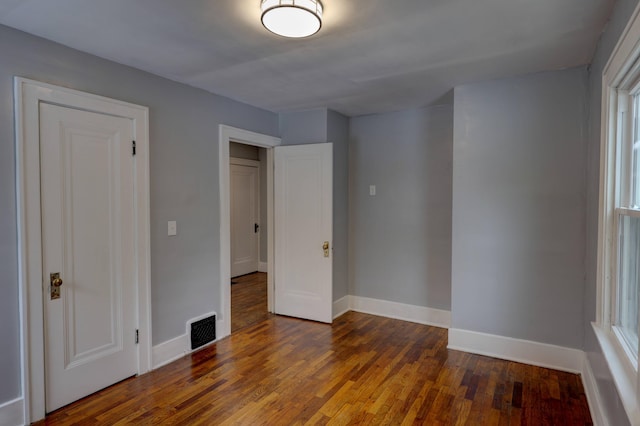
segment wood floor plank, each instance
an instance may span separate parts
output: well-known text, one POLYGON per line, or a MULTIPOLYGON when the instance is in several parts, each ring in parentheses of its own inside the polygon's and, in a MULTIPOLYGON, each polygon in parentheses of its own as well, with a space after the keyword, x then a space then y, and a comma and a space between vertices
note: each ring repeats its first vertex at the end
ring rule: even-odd
POLYGON ((129 425, 238 425, 326 425, 368 424, 399 425, 592 425, 591 419, 580 377, 576 375, 447 349, 447 330, 354 312, 348 312, 329 325, 284 317, 270 316, 210 346, 145 375, 126 380, 48 415, 41 425, 129 425))
POLYGON ((231 286, 231 331, 235 332, 250 325, 258 323, 269 317, 267 302, 267 274, 262 272, 253 273, 233 278, 231 286))

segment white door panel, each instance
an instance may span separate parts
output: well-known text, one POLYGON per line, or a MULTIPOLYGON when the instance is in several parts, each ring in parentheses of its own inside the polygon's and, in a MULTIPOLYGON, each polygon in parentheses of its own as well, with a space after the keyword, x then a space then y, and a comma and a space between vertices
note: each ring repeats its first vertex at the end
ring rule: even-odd
POLYGON ((231 276, 234 277, 258 271, 259 255, 259 234, 254 227, 259 221, 259 169, 253 166, 230 164, 231 234, 231 276))
POLYGON ((330 247, 332 235, 332 144, 315 144, 313 145, 275 147, 275 272, 276 278, 275 307, 276 313, 280 314, 330 323, 332 319, 332 254, 329 248, 326 258, 323 245, 326 240, 330 247))
POLYGON ((135 255, 133 162, 131 151, 133 129, 132 120, 51 105, 41 104, 40 109, 43 267, 45 296, 46 411, 54 410, 136 373, 135 328, 135 255), (50 274, 57 271, 63 281, 60 299, 51 299, 50 292, 50 274))

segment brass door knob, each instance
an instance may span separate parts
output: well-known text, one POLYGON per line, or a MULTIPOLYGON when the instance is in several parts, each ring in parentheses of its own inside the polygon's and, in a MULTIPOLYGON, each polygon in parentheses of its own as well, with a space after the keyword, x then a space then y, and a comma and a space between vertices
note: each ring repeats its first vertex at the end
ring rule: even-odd
POLYGON ((50 273, 50 296, 51 300, 59 299, 61 295, 61 287, 64 281, 60 277, 60 273, 59 272, 55 273, 50 273))

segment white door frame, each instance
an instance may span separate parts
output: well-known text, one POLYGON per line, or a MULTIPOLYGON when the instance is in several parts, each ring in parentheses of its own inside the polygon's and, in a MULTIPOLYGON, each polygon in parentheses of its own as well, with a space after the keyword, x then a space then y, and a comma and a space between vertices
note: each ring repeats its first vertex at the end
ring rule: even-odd
POLYGON ((104 97, 23 78, 14 77, 16 156, 16 178, 18 241, 18 271, 21 331, 22 385, 22 395, 24 399, 24 422, 28 424, 45 417, 45 408, 44 299, 45 285, 42 281, 42 252, 40 174, 39 103, 50 103, 66 107, 131 119, 133 123, 136 146, 136 158, 134 174, 135 188, 135 247, 137 259, 137 315, 139 336, 137 373, 142 374, 151 370, 150 248, 150 229, 148 131, 148 108, 104 97))
POLYGON ((260 147, 267 148, 267 196, 267 234, 268 244, 267 277, 268 306, 269 312, 273 311, 274 260, 274 241, 273 186, 273 152, 272 148, 281 144, 281 139, 279 138, 225 125, 219 125, 219 179, 220 213, 220 279, 222 320, 217 331, 219 339, 231 335, 231 321, 230 256, 230 170, 229 166, 230 162, 229 147, 230 141, 260 147))

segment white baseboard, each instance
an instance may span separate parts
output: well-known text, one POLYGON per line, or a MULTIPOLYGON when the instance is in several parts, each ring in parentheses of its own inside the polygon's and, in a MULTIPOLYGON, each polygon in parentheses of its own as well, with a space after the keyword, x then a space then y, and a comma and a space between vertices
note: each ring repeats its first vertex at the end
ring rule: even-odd
POLYGON ((451 315, 450 311, 400 303, 377 299, 355 296, 349 296, 349 308, 354 311, 396 319, 428 325, 445 328, 449 328, 451 323, 451 315))
POLYGON ((228 329, 227 326, 226 321, 222 320, 217 320, 216 323, 216 340, 214 341, 218 341, 226 337, 230 334, 230 326, 228 329))
POLYGON ((179 358, 190 352, 189 336, 186 333, 170 340, 152 347, 152 361, 153 369, 156 369, 174 361, 179 358))
POLYGON ((13 400, 6 402, 0 404, 0 425, 13 426, 21 426, 25 424, 24 417, 24 399, 20 397, 13 400))
POLYGON ((268 272, 268 266, 267 262, 259 262, 258 265, 258 272, 268 272))
POLYGON ((186 333, 152 347, 152 368, 156 369, 174 361, 187 354, 192 352, 190 338, 190 327, 193 322, 216 315, 216 339, 208 344, 198 348, 198 350, 215 342, 226 336, 222 334, 226 333, 226 325, 225 321, 217 320, 217 316, 216 312, 210 312, 191 319, 186 322, 186 333))
POLYGON ((588 357, 584 353, 581 374, 582 381, 591 415, 594 426, 609 426, 609 422, 607 421, 605 411, 592 367, 588 357))
POLYGON ((448 335, 448 349, 458 350, 528 364, 574 373, 582 373, 584 353, 580 350, 536 342, 466 330, 450 328, 448 335))
POLYGON ((333 302, 333 310, 332 308, 333 318, 334 319, 342 315, 350 310, 350 297, 351 296, 347 295, 333 302))

